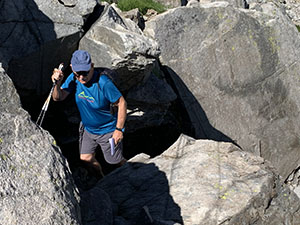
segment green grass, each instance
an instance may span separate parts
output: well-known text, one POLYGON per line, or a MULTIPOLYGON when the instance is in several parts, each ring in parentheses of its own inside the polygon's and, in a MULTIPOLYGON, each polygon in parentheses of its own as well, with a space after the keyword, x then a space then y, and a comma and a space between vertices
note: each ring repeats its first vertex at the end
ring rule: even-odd
POLYGON ((298 25, 296 25, 297 28, 300 33, 300 26, 298 25))
POLYGON ((148 9, 153 9, 159 13, 161 13, 165 11, 166 9, 163 5, 159 3, 152 0, 119 0, 117 4, 118 8, 119 8, 123 11, 128 11, 132 9, 138 8, 140 12, 144 15, 145 15, 148 9))

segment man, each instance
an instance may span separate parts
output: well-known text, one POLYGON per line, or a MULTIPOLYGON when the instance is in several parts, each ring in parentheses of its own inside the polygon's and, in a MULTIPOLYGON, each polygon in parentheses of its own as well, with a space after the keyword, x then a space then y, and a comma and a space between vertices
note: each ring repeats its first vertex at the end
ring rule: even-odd
POLYGON ((97 146, 100 145, 106 161, 111 164, 123 165, 126 161, 122 154, 122 142, 127 109, 127 104, 124 98, 107 75, 97 73, 91 60, 90 54, 86 51, 82 50, 77 50, 72 54, 71 63, 72 72, 61 86, 64 75, 61 70, 55 69, 51 78, 56 84, 52 97, 56 101, 62 101, 71 93, 75 92, 75 100, 80 113, 81 118, 84 129, 80 150, 80 159, 85 162, 89 170, 98 178, 103 177, 101 167, 95 156, 97 146), (114 140, 115 147, 115 151, 112 155, 109 140, 112 136, 114 140), (118 107, 118 112, 111 115, 111 103, 118 107))

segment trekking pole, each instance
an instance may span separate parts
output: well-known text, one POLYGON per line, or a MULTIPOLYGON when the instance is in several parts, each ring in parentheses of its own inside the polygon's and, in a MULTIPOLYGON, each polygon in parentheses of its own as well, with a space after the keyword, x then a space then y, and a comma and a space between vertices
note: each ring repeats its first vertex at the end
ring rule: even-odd
MULTIPOLYGON (((36 121, 36 124, 41 127, 43 121, 47 110, 53 93, 55 85, 56 85, 56 81, 54 81, 52 85, 52 87, 48 96, 46 100, 38 117, 36 121)), ((58 68, 58 70, 63 70, 63 65, 64 67, 63 63, 61 63, 58 68)))

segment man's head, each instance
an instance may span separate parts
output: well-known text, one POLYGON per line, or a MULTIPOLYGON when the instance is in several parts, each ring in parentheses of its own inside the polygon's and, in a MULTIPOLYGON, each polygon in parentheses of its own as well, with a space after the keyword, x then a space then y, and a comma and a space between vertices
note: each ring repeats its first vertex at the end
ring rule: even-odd
POLYGON ((83 50, 76 50, 73 54, 71 60, 71 65, 74 75, 78 80, 80 83, 85 84, 92 78, 93 72, 93 64, 91 61, 91 57, 89 53, 87 51, 83 50))
POLYGON ((76 72, 83 71, 89 71, 91 68, 91 57, 89 53, 87 51, 83 50, 78 50, 74 52, 71 59, 72 70, 76 72))

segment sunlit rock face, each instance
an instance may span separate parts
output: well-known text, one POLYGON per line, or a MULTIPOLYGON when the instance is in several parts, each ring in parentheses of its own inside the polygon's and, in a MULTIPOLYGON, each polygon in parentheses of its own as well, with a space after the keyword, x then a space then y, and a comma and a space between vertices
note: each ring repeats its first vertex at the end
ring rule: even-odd
POLYGON ((254 153, 271 161, 285 179, 295 169, 299 167, 300 163, 298 131, 300 127, 299 113, 300 101, 298 96, 299 92, 300 48, 299 33, 290 19, 273 3, 258 4, 255 9, 249 10, 234 8, 222 1, 208 4, 199 4, 194 7, 182 7, 171 10, 146 23, 145 33, 155 38, 159 44, 161 51, 160 57, 162 64, 166 66, 171 73, 180 96, 189 114, 196 133, 195 137, 236 142, 243 149, 254 153))
POLYGON ((88 221, 96 218, 116 224, 152 224, 180 224, 207 224, 211 225, 222 224, 234 225, 239 224, 276 224, 287 223, 296 224, 300 222, 299 200, 295 193, 283 186, 273 167, 263 159, 250 153, 242 151, 236 146, 230 143, 207 140, 196 140, 182 134, 173 145, 159 156, 151 159, 146 154, 140 154, 133 158, 124 166, 108 175, 86 194, 86 198, 82 208, 85 211, 90 209, 91 214, 85 214, 84 221, 88 221), (103 195, 103 200, 94 200, 93 196, 103 195), (108 206, 103 210, 104 203, 108 206))

